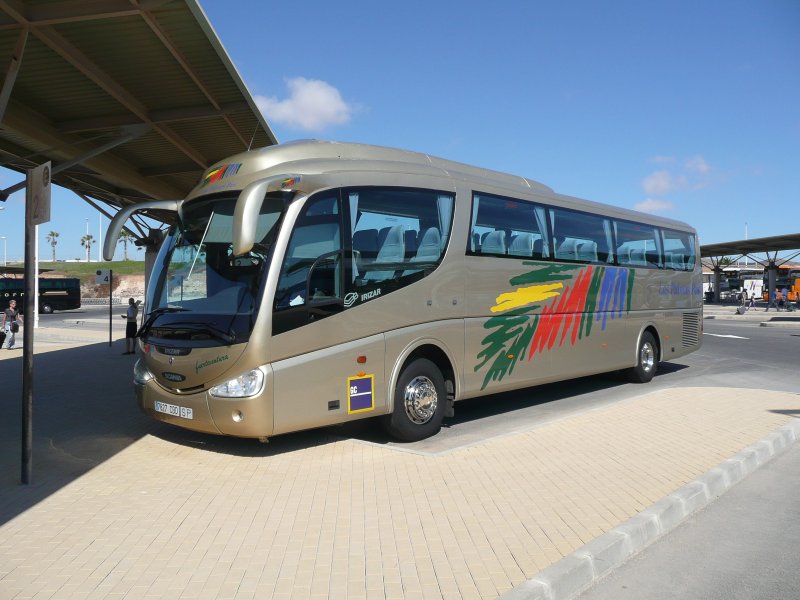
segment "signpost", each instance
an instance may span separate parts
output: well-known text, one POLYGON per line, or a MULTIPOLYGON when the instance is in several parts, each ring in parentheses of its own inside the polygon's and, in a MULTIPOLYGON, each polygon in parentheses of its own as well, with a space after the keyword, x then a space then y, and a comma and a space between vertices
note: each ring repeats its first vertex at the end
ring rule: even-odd
POLYGON ((113 319, 112 312, 112 292, 113 270, 107 269, 100 269, 96 271, 96 284, 100 285, 103 284, 108 284, 109 288, 109 346, 112 346, 112 323, 113 319))
POLYGON ((35 314, 37 298, 35 286, 39 276, 34 262, 35 254, 35 226, 49 222, 50 218, 51 186, 51 166, 48 162, 27 171, 25 217, 25 287, 24 312, 26 319, 23 335, 22 435, 21 440, 21 480, 23 484, 30 484, 32 472, 32 435, 33 391, 34 321, 29 319, 35 314))

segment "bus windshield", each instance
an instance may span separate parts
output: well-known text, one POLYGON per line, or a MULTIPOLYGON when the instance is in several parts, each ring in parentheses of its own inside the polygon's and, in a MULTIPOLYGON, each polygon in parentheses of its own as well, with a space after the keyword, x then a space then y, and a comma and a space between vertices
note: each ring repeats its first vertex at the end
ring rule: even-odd
POLYGON ((215 343, 239 343, 247 340, 258 305, 259 293, 284 208, 283 197, 268 197, 264 200, 258 219, 255 245, 248 254, 234 257, 232 251, 235 196, 196 201, 184 207, 178 225, 171 230, 161 249, 154 272, 158 279, 151 287, 152 297, 148 298, 149 316, 142 328, 141 335, 150 338, 215 343))

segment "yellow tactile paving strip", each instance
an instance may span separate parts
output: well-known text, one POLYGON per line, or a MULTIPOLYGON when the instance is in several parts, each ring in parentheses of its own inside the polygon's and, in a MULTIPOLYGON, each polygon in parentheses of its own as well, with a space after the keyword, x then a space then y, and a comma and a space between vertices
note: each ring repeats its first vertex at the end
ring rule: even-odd
POLYGON ((661 391, 443 455, 424 456, 348 440, 259 457, 232 456, 146 437, 0 527, 0 599, 15 598, 279 598, 350 599, 495 598, 793 419, 780 411, 800 411, 800 396, 788 393, 710 388, 686 388, 661 391))

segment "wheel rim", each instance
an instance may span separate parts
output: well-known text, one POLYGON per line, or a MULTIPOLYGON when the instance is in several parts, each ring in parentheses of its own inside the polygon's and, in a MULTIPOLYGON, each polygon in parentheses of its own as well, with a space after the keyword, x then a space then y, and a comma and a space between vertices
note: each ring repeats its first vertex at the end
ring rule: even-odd
POLYGON ((655 362, 655 352, 653 346, 649 343, 643 343, 640 353, 640 364, 642 368, 645 372, 649 372, 653 369, 655 362))
POLYGON ((407 416, 414 423, 420 425, 424 424, 431 420, 435 414, 438 403, 438 395, 435 386, 431 380, 424 376, 417 376, 409 382, 404 391, 404 405, 407 416))

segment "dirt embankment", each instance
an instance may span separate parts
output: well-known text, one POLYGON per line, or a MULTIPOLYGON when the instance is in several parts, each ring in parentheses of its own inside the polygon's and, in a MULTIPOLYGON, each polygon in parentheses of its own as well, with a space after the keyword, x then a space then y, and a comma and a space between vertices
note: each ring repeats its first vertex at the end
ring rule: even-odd
MULTIPOLYGON (((126 299, 132 297, 136 299, 143 299, 145 291, 145 280, 144 275, 128 275, 119 277, 114 276, 112 295, 126 299)), ((108 289, 108 285, 97 285, 91 282, 81 284, 81 294, 83 298, 107 298, 109 293, 108 289)))

